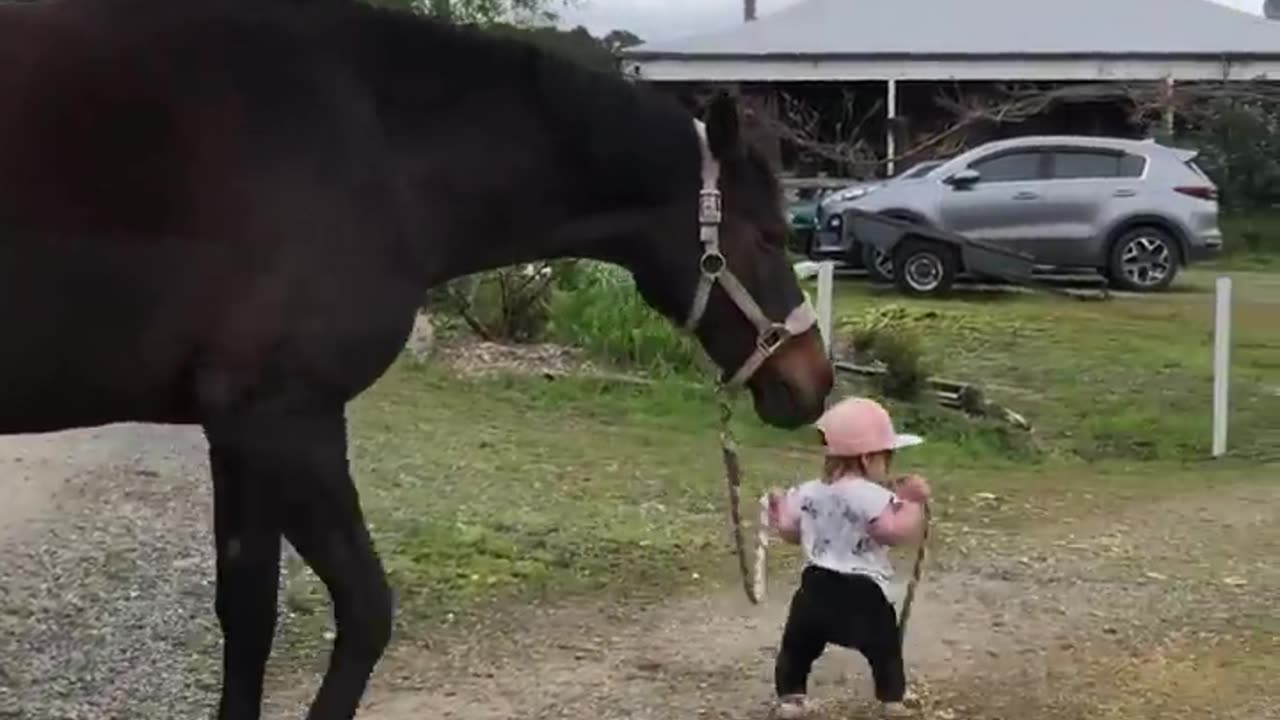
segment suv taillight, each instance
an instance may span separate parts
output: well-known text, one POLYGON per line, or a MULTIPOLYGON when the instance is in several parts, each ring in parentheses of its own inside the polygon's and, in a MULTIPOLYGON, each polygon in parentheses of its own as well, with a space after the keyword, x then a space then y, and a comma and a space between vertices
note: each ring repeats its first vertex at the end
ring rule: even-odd
POLYGON ((1175 191, 1189 196, 1207 200, 1217 200, 1218 195, 1215 187, 1211 186, 1181 186, 1173 188, 1175 191))

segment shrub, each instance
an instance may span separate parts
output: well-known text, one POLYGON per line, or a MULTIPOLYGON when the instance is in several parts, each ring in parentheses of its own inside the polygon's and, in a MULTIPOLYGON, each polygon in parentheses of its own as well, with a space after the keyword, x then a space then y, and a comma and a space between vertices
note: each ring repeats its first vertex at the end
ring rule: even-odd
POLYGON ((918 399, 927 387, 928 371, 924 363, 921 343, 910 327, 905 309, 890 305, 841 325, 850 329, 851 345, 855 361, 864 365, 880 364, 884 365, 885 373, 875 377, 879 391, 886 397, 909 401, 918 399))
POLYGON ((1254 255, 1271 254, 1280 254, 1280 212, 1273 210, 1244 214, 1223 214, 1220 220, 1220 226, 1224 236, 1224 251, 1228 253, 1242 253, 1254 255))
POLYGON ((1219 98, 1211 101, 1196 113, 1200 116, 1194 126, 1174 140, 1174 144, 1185 144, 1200 151, 1196 161, 1219 187, 1223 212, 1235 214, 1268 209, 1280 200, 1280 163, 1276 160, 1280 152, 1280 115, 1270 103, 1243 101, 1237 98, 1219 98))
POLYGON ((610 362, 656 374, 690 374, 706 367, 706 361, 695 340, 679 331, 667 320, 647 306, 639 295, 629 274, 620 267, 582 260, 556 280, 551 293, 548 334, 555 341, 580 347, 597 357, 610 362))
POLYGON ((426 303, 428 309, 460 318, 477 334, 487 340, 517 342, 533 342, 543 339, 549 318, 551 289, 558 275, 572 272, 573 261, 560 261, 552 263, 542 262, 517 265, 456 279, 430 291, 426 303))

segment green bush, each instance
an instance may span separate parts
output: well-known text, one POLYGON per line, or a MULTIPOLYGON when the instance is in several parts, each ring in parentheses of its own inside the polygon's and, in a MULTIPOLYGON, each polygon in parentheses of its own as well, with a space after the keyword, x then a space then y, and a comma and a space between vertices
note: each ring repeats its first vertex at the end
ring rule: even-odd
POLYGON ((1154 134, 1161 143, 1198 150, 1195 162, 1218 186, 1221 213, 1220 225, 1224 235, 1224 252, 1230 255, 1245 255, 1261 259, 1280 252, 1280 160, 1280 107, 1268 99, 1241 97, 1209 98, 1180 115, 1179 127, 1172 136, 1158 129, 1154 134))
POLYGON ((572 273, 573 261, 558 261, 523 264, 471 275, 453 280, 428 292, 425 307, 429 310, 462 320, 472 331, 486 339, 510 342, 535 342, 544 339, 548 322, 552 287, 560 275, 572 273))
POLYGON ((1280 113, 1271 103, 1242 100, 1238 98, 1218 98, 1199 110, 1194 125, 1174 139, 1174 145, 1185 145, 1199 150, 1196 163, 1212 178, 1219 189, 1221 206, 1225 213, 1250 213, 1268 209, 1280 200, 1280 124, 1280 113))
POLYGON ((1224 212, 1220 219, 1220 226, 1224 236, 1224 252, 1228 254, 1266 255, 1280 254, 1280 211, 1273 210, 1268 212, 1258 212, 1246 214, 1224 212))
POLYGON ((878 389, 886 397, 909 401, 919 399, 926 389, 929 373, 923 358, 924 352, 919 339, 907 321, 909 313, 901 306, 891 305, 875 309, 856 318, 841 323, 841 328, 849 330, 854 361, 864 365, 883 364, 886 373, 875 377, 878 389))
POLYGON ((659 375, 695 373, 707 367, 703 354, 695 340, 679 331, 667 320, 647 306, 639 295, 629 274, 621 268, 597 262, 581 261, 556 279, 551 293, 548 332, 550 338, 558 342, 583 348, 590 354, 605 361, 659 375))

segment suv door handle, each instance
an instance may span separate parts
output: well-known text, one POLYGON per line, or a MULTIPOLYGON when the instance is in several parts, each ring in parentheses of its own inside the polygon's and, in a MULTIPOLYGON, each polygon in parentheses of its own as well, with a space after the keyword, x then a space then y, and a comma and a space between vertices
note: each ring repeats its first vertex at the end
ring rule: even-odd
POLYGON ((1137 195, 1137 191, 1135 189, 1127 188, 1123 188, 1115 191, 1113 194, 1114 197, 1133 197, 1137 195))
POLYGON ((1038 193, 1031 191, 1020 191, 1013 196, 1013 199, 1018 200, 1031 200, 1038 199, 1041 197, 1038 193))

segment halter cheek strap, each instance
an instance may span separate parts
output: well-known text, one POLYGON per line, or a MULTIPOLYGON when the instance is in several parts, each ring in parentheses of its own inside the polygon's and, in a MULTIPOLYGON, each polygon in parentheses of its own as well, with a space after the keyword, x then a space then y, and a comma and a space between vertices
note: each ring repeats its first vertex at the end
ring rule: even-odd
POLYGON ((816 324, 817 318, 806 293, 804 302, 792 310, 782 323, 770 320, 747 290, 729 268, 719 245, 719 230, 722 220, 722 195, 718 188, 720 164, 710 153, 704 124, 695 120, 702 151, 702 185, 699 202, 700 241, 704 249, 699 262, 700 275, 690 312, 683 327, 690 332, 696 330, 703 318, 713 285, 717 282, 742 313, 757 328, 756 348, 725 384, 733 387, 746 383, 769 357, 790 338, 805 332, 816 324))

